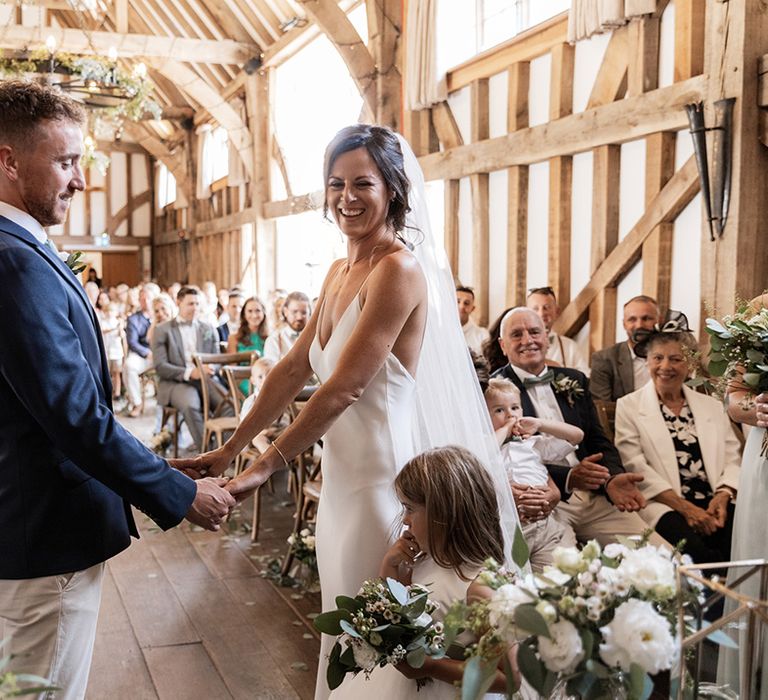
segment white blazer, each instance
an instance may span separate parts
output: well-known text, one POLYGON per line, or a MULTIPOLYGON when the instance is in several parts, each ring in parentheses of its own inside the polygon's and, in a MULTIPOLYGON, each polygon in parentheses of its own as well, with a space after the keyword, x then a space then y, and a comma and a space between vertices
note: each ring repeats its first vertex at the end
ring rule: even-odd
MULTIPOLYGON (((655 387, 652 381, 640 389, 619 399, 616 406, 615 427, 615 442, 626 470, 643 474, 645 480, 638 485, 649 504, 638 513, 653 528, 660 518, 672 509, 652 499, 661 492, 671 489, 681 496, 679 469, 673 442, 661 412, 655 387)), ((683 392, 694 419, 706 475, 713 490, 725 486, 737 490, 740 470, 740 445, 721 402, 709 396, 695 392, 683 385, 683 392)))

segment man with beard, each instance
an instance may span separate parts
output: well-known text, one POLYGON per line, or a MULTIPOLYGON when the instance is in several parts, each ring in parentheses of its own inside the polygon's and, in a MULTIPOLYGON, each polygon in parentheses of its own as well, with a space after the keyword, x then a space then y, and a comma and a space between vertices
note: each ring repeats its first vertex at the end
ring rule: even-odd
POLYGON ((283 305, 281 313, 284 324, 269 335, 265 343, 263 357, 276 363, 285 356, 292 347, 307 324, 310 314, 310 301, 307 295, 301 292, 294 291, 287 296, 283 305))
POLYGON ((129 546, 131 536, 139 536, 129 506, 134 504, 166 530, 185 518, 214 531, 235 502, 217 480, 192 481, 146 448, 114 419, 111 403, 112 387, 97 318, 78 280, 59 257, 44 228, 64 222, 73 196, 86 187, 82 170, 84 109, 52 89, 32 82, 2 81, 0 87, 0 224, 0 375, 0 639, 6 640, 2 653, 12 655, 8 670, 36 673, 62 689, 55 694, 59 700, 74 700, 85 695, 98 614, 104 561, 129 546))

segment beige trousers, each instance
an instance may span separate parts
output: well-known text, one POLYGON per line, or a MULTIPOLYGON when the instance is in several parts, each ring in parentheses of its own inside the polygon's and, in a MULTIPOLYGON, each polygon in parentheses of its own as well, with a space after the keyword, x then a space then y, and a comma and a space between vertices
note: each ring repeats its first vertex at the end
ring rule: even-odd
MULTIPOLYGON (((609 502, 605 496, 585 491, 575 491, 568 502, 561 502, 555 509, 559 519, 572 527, 578 540, 584 542, 595 539, 603 546, 616 541, 616 536, 639 536, 649 527, 638 513, 621 512, 609 502)), ((671 547, 661 536, 654 532, 650 535, 649 544, 671 547)))
POLYGON ((534 572, 541 572, 545 566, 552 564, 555 547, 569 547, 576 546, 576 540, 574 532, 570 525, 564 523, 557 519, 553 513, 544 519, 522 525, 522 532, 529 549, 529 561, 534 572))
POLYGON ((58 700, 81 700, 85 695, 93 649, 100 601, 104 564, 100 563, 83 571, 53 576, 19 580, 0 580, 0 638, 6 640, 1 655, 14 655, 9 669, 16 673, 30 673, 43 677, 59 689, 41 696, 58 700))

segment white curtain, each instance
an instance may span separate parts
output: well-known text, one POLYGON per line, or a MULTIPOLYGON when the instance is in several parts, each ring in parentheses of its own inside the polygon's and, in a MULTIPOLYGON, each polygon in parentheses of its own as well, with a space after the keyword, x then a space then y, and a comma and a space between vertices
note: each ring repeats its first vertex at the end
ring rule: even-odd
POLYGON ((587 38, 595 34, 608 31, 627 23, 630 19, 655 12, 657 0, 572 0, 571 9, 569 14, 568 39, 571 43, 587 38))
POLYGON ((210 186, 214 179, 214 163, 210 151, 209 143, 211 139, 211 126, 206 124, 199 127, 196 132, 197 136, 197 158, 196 199, 205 199, 211 196, 210 186))
POLYGON ((406 24, 407 29, 406 46, 406 109, 411 110, 425 109, 447 98, 445 72, 438 70, 436 21, 438 0, 409 0, 406 24))

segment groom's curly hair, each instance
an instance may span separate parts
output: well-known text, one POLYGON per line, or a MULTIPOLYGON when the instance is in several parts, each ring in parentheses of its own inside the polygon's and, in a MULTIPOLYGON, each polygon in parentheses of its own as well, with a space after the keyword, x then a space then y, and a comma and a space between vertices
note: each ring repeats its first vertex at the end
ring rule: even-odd
MULTIPOLYGON (((386 217, 387 223, 395 233, 400 233, 406 228, 406 215, 410 210, 408 197, 410 188, 410 184, 405 173, 403 154, 397 137, 393 131, 386 127, 363 124, 356 124, 345 128, 338 132, 326 149, 324 161, 324 187, 327 189, 332 167, 340 155, 362 147, 366 149, 378 168, 392 196, 386 217)), ((324 216, 328 218, 328 205, 326 196, 323 210, 324 216)))

